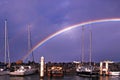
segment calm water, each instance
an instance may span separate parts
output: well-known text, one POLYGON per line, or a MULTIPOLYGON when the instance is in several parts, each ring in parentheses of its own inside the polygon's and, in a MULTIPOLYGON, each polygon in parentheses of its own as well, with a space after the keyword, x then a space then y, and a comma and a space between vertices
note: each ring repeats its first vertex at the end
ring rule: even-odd
POLYGON ((14 77, 16 76, 12 77, 8 75, 4 76, 0 76, 0 80, 120 80, 120 77, 118 76, 102 77, 98 78, 84 78, 79 76, 73 75, 68 75, 70 76, 67 75, 61 78, 51 78, 45 77, 44 79, 40 79, 39 76, 40 75, 34 75, 22 77, 14 77))

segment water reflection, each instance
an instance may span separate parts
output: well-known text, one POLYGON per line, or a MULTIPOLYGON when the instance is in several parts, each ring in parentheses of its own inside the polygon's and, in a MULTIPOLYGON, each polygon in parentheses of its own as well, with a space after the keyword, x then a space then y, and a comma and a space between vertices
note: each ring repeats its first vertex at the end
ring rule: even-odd
POLYGON ((39 75, 33 75, 21 77, 13 76, 14 77, 7 75, 3 76, 0 76, 0 80, 120 80, 120 76, 101 76, 96 78, 92 78, 82 77, 74 75, 65 75, 64 77, 58 78, 59 77, 55 78, 56 77, 51 78, 46 76, 44 78, 40 78, 39 75))
POLYGON ((9 80, 9 75, 2 75, 4 76, 0 76, 0 80, 9 80))
POLYGON ((27 76, 21 77, 13 76, 9 78, 11 79, 9 80, 33 80, 31 76, 27 76))
POLYGON ((100 80, 109 80, 109 77, 107 76, 100 76, 100 80))
MULTIPOLYGON (((8 80, 39 80, 39 76, 37 75, 32 75, 28 76, 22 76, 24 77, 20 76, 21 77, 17 76, 10 76, 10 79, 8 80)), ((6 80, 7 80, 7 79, 6 78, 6 80)))
POLYGON ((25 80, 24 77, 19 77, 13 76, 15 77, 10 77, 10 80, 25 80))
POLYGON ((102 76, 90 78, 86 77, 74 76, 76 75, 72 76, 65 76, 62 78, 54 78, 46 77, 42 79, 41 77, 39 80, 120 80, 120 77, 118 76, 102 76))
POLYGON ((120 80, 120 76, 100 76, 100 80, 120 80))

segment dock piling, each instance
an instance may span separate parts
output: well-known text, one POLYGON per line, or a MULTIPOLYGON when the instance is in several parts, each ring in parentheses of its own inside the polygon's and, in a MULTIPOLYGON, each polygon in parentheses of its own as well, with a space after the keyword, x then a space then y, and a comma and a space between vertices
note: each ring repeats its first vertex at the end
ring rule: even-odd
POLYGON ((44 59, 43 55, 40 59, 40 78, 43 78, 44 76, 44 59))

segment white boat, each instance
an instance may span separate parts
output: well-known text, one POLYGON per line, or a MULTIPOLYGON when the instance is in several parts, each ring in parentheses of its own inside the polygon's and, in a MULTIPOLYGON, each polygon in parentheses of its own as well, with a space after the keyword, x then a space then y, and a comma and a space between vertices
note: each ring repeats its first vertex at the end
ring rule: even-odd
POLYGON ((111 76, 119 76, 120 75, 120 71, 110 71, 109 74, 111 76))
POLYGON ((0 76, 5 75, 9 75, 9 71, 0 71, 0 76))
MULTIPOLYGON (((9 74, 13 76, 24 76, 33 74, 38 70, 34 67, 36 66, 32 66, 30 65, 28 66, 20 66, 20 68, 16 69, 14 69, 16 70, 9 73, 9 74)), ((28 50, 30 50, 32 45, 31 44, 31 36, 29 27, 31 26, 28 26, 28 50)), ((32 52, 33 63, 34 61, 34 57, 32 52)))
POLYGON ((6 70, 2 68, 0 70, 0 75, 8 75, 9 74, 9 70, 6 70))
POLYGON ((9 73, 9 75, 14 76, 24 76, 33 74, 38 70, 34 68, 33 68, 30 66, 21 66, 20 68, 15 70, 15 71, 9 73))

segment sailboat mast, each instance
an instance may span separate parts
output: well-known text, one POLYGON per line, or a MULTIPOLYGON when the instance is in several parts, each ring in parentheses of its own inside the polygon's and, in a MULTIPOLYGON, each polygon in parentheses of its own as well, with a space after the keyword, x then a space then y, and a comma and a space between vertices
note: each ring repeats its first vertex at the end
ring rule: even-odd
POLYGON ((82 64, 84 61, 84 26, 82 26, 82 64))
POLYGON ((10 59, 9 46, 8 36, 7 29, 7 18, 5 21, 5 55, 4 62, 6 65, 7 62, 7 58, 8 60, 10 65, 10 59))
POLYGON ((5 20, 5 44, 4 42, 5 48, 5 49, 4 53, 5 51, 4 56, 5 54, 4 58, 4 62, 6 65, 6 59, 7 53, 6 49, 8 48, 6 46, 7 42, 7 38, 6 40, 7 36, 7 32, 6 34, 7 30, 7 20, 5 20))
POLYGON ((7 51, 7 53, 9 65, 10 67, 10 56, 9 45, 8 32, 8 28, 6 33, 7 35, 6 34, 7 40, 6 38, 7 45, 6 45, 8 53, 7 51))
POLYGON ((90 67, 91 65, 92 59, 91 61, 92 53, 92 31, 90 29, 90 57, 89 55, 90 63, 90 67))
MULTIPOLYGON (((28 50, 30 50, 32 45, 31 40, 31 34, 30 29, 30 25, 28 25, 28 50)), ((34 61, 34 57, 33 52, 32 50, 32 61, 34 61)))

